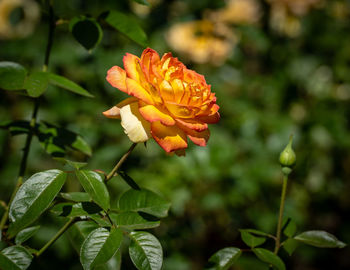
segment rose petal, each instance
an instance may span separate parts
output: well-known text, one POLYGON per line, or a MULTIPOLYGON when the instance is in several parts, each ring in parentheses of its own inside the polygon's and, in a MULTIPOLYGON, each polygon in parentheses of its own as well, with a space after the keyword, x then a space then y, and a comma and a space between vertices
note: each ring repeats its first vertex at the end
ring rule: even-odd
POLYGON ((208 141, 210 136, 210 132, 208 128, 207 130, 201 131, 203 132, 198 132, 191 130, 191 132, 187 134, 187 135, 192 142, 199 146, 206 146, 207 142, 208 141))
POLYGON ((145 119, 150 122, 154 122, 159 121, 163 124, 169 126, 173 125, 175 124, 175 120, 169 115, 163 112, 154 106, 145 104, 139 106, 139 110, 144 119, 145 119))
POLYGON ((208 129, 208 124, 201 121, 190 119, 181 119, 177 118, 176 121, 178 123, 182 126, 183 126, 189 129, 194 130, 199 132, 208 129))
POLYGON ((151 96, 147 91, 147 90, 142 87, 138 82, 129 78, 127 78, 126 81, 127 88, 128 90, 128 94, 133 96, 137 98, 142 100, 148 104, 153 104, 153 101, 151 96))
POLYGON ((217 112, 212 115, 206 116, 201 116, 194 118, 197 120, 210 124, 214 124, 218 122, 219 122, 220 118, 220 116, 219 112, 217 112))
POLYGON ((103 111, 103 115, 109 118, 116 119, 121 119, 120 116, 120 108, 121 108, 131 103, 138 101, 138 99, 133 97, 131 97, 126 99, 114 106, 110 109, 104 112, 103 111))
POLYGON ((173 102, 174 100, 174 92, 172 87, 169 83, 168 81, 164 80, 159 84, 160 93, 162 97, 165 101, 169 101, 173 102))
POLYGON ((152 68, 156 63, 160 61, 160 59, 158 53, 152 49, 148 48, 144 50, 141 56, 141 67, 144 74, 148 81, 150 81, 150 76, 153 71, 153 68, 152 68))
POLYGON ((140 59, 136 56, 132 54, 126 53, 126 54, 123 59, 124 66, 127 76, 128 77, 138 82, 140 82, 140 76, 139 72, 141 68, 140 67, 140 62, 139 64, 140 59))
POLYGON ((159 122, 153 122, 151 125, 151 133, 153 137, 160 146, 167 152, 171 152, 173 151, 187 148, 187 141, 186 134, 179 128, 175 125, 176 126, 166 126, 162 124, 159 122))
POLYGON ((113 87, 117 88, 122 91, 127 93, 127 89, 125 79, 126 81, 126 71, 121 68, 117 66, 113 66, 112 68, 108 70, 106 79, 113 87))
POLYGON ((131 141, 135 143, 144 142, 151 138, 150 129, 150 123, 143 118, 139 112, 138 101, 124 106, 120 110, 121 124, 124 129, 124 131, 127 135, 131 141))

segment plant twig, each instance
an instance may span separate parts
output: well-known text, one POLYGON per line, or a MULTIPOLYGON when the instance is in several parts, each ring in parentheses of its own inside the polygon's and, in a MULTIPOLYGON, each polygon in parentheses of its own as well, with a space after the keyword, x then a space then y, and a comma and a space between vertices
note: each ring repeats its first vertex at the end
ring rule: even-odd
POLYGON ((75 218, 72 218, 60 229, 52 239, 48 242, 36 253, 34 254, 38 257, 47 249, 68 229, 76 220, 75 218))
POLYGON ((109 181, 116 173, 119 169, 123 163, 128 157, 136 146, 137 144, 138 143, 133 143, 126 153, 125 153, 112 170, 107 176, 105 179, 105 182, 109 181))
POLYGON ((281 236, 282 222, 284 210, 285 201, 286 195, 288 178, 288 174, 284 174, 283 181, 281 196, 280 208, 279 215, 277 230, 276 237, 274 253, 277 254, 281 245, 280 246, 281 236))

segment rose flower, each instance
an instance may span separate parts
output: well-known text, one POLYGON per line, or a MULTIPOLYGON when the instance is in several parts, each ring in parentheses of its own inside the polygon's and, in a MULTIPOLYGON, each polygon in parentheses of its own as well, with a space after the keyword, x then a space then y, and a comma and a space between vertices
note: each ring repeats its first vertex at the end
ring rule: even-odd
POLYGON ((133 143, 144 142, 152 137, 167 153, 174 152, 178 155, 183 155, 188 145, 187 137, 198 146, 205 146, 209 138, 208 124, 216 123, 220 120, 219 107, 216 103, 216 96, 211 91, 203 76, 189 69, 170 53, 165 53, 161 59, 157 52, 148 48, 143 51, 141 58, 127 53, 123 60, 125 70, 115 65, 108 71, 106 79, 113 86, 131 96, 103 113, 106 117, 120 119, 125 132, 133 143))

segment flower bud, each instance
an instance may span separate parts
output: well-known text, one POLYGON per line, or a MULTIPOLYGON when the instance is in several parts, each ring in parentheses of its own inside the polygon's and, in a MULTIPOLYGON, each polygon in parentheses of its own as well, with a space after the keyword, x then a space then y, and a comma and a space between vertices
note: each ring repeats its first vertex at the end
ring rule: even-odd
MULTIPOLYGON (((292 148, 293 136, 290 136, 290 139, 288 144, 285 148, 281 153, 279 159, 279 161, 282 166, 282 167, 286 167, 290 169, 293 167, 296 161, 296 156, 294 151, 292 148)), ((288 169, 287 171, 289 171, 288 169)))

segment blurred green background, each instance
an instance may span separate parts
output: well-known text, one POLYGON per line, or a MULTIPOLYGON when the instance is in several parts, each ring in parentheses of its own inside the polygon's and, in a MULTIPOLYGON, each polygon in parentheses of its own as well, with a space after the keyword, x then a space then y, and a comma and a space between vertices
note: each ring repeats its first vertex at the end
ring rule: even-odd
MULTIPOLYGON (((54 11, 58 19, 68 20, 78 15, 89 15, 97 19, 102 12, 114 9, 134 16, 148 36, 149 46, 161 54, 170 51, 189 67, 204 75, 217 96, 217 102, 220 106, 221 122, 210 127, 211 135, 208 146, 203 148, 190 144, 185 157, 169 156, 153 141, 137 147, 123 167, 140 185, 161 194, 172 203, 170 214, 153 232, 160 240, 164 250, 164 270, 178 270, 203 269, 208 259, 215 251, 228 246, 245 247, 239 236, 239 228, 254 228, 274 233, 276 228, 281 182, 281 171, 278 162, 279 153, 287 143, 290 134, 294 134, 294 148, 297 154, 297 163, 290 179, 285 215, 296 221, 299 231, 318 229, 329 231, 346 243, 350 243, 350 124, 350 1, 301 0, 239 1, 153 0, 150 7, 125 0, 113 1, 74 0, 70 1, 54 1, 54 11)), ((82 97, 51 86, 40 101, 39 119, 65 127, 81 135, 91 146, 93 153, 91 158, 70 150, 68 159, 89 162, 88 168, 109 171, 131 144, 118 121, 104 118, 101 113, 127 96, 112 87, 105 80, 107 70, 114 65, 122 66, 122 57, 127 52, 140 55, 143 48, 107 25, 102 24, 103 38, 100 44, 88 53, 69 32, 67 23, 62 23, 56 28, 49 69, 78 83, 94 95, 93 99, 82 97)), ((48 30, 48 14, 41 1, 36 1, 42 15, 25 23, 33 23, 32 30, 14 37, 7 35, 0 21, 0 60, 18 62, 30 70, 40 70, 43 64, 48 30)), ((281 254, 289 269, 307 270, 326 269, 350 269, 349 248, 338 250, 325 250, 302 245, 290 258, 283 250, 281 254)), ((11 136, 6 130, 0 130, 0 199, 7 201, 14 187, 24 143, 25 136, 11 136)), ((70 245, 68 238, 63 237, 40 258, 33 263, 29 269, 81 269, 78 256, 70 245)), ((33 103, 32 98, 0 90, 0 121, 30 119, 33 103)), ((27 176, 39 171, 63 166, 48 156, 34 138, 28 162, 27 176)), ((63 221, 47 213, 40 222, 44 225, 30 243, 34 247, 40 248, 57 230, 63 221)), ((233 269, 267 269, 266 265, 259 262, 250 254, 245 254, 233 269)), ((117 176, 109 185, 115 202, 119 193, 129 187, 117 176)), ((23 19, 23 15, 16 9, 8 19, 14 24, 23 19)), ((122 269, 134 269, 130 260, 125 253, 122 269)), ((66 191, 76 191, 79 185, 72 179, 66 187, 66 191)))

